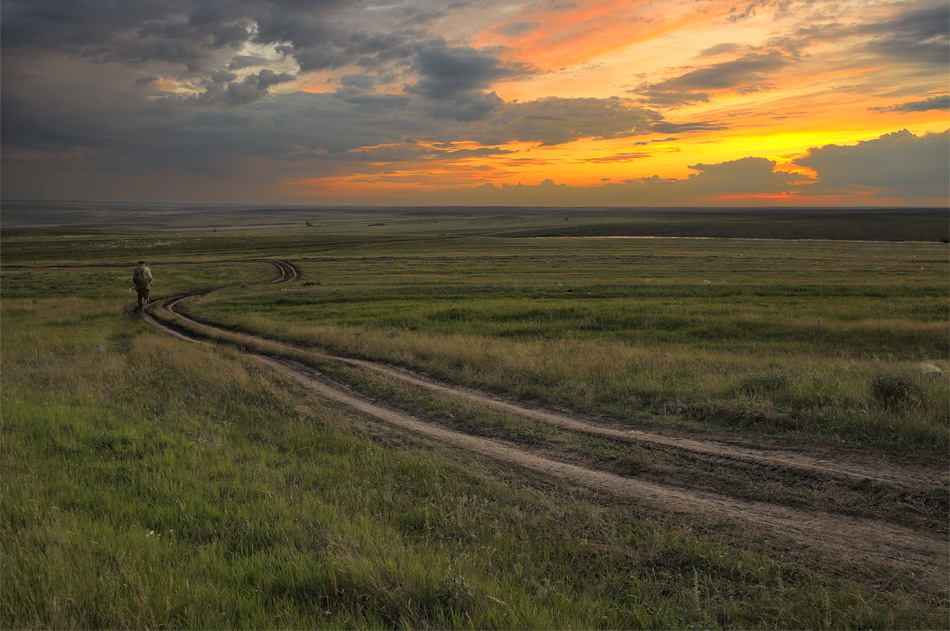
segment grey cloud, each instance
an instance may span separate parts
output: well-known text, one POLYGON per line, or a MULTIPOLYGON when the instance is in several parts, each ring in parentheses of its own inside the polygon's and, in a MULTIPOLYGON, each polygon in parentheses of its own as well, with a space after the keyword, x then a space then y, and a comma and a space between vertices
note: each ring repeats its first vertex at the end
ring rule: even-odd
POLYGON ((263 69, 256 75, 250 75, 246 77, 239 83, 232 81, 227 84, 227 95, 226 102, 232 105, 252 102, 267 95, 270 87, 293 80, 294 76, 287 73, 278 74, 268 69, 263 69))
POLYGON ((731 194, 773 193, 788 192, 789 182, 801 180, 801 176, 790 172, 774 171, 777 162, 759 157, 748 157, 742 159, 709 165, 705 164, 690 165, 689 168, 700 172, 689 176, 687 183, 690 187, 700 189, 702 194, 731 194))
POLYGON ((508 24, 498 28, 497 30, 500 34, 513 37, 518 37, 537 30, 541 25, 535 22, 518 22, 516 23, 508 24))
POLYGON ((413 68, 420 76, 420 80, 408 87, 410 91, 434 100, 451 101, 474 90, 483 90, 499 79, 510 77, 518 73, 518 69, 506 66, 495 56, 465 47, 451 47, 440 42, 421 46, 415 57, 413 68))
POLYGON ((478 124, 471 127, 472 137, 487 144, 499 144, 506 141, 519 141, 538 142, 543 145, 556 145, 587 137, 612 138, 651 132, 662 118, 658 113, 636 105, 628 100, 617 98, 600 99, 590 98, 579 98, 569 99, 551 97, 528 102, 508 103, 478 124))
POLYGON ((653 87, 648 85, 644 85, 637 89, 632 91, 641 97, 641 102, 650 104, 656 107, 667 108, 675 108, 694 103, 704 103, 709 101, 711 96, 708 92, 702 92, 683 90, 675 90, 664 87, 653 87))
POLYGON ((869 109, 876 111, 903 112, 945 111, 950 109, 950 95, 944 95, 929 98, 924 100, 908 102, 887 107, 874 107, 869 109))
POLYGON ((233 57, 227 67, 231 71, 236 70, 240 70, 245 68, 266 65, 267 60, 259 56, 243 55, 238 55, 233 57))
POLYGON ((219 52, 240 46, 251 38, 252 28, 258 43, 279 43, 294 46, 319 46, 335 31, 329 25, 332 11, 344 5, 341 0, 299 2, 256 0, 146 0, 131 2, 124 0, 5 0, 0 31, 4 48, 56 50, 97 60, 141 64, 156 61, 184 65, 189 72, 201 72, 218 62, 219 52))
POLYGON ((807 156, 796 160, 797 164, 816 170, 820 182, 813 188, 824 191, 873 191, 896 197, 948 199, 950 193, 950 132, 917 136, 905 129, 876 139, 846 146, 830 145, 810 149, 807 156))
POLYGON ((514 153, 510 150, 494 147, 484 147, 477 149, 458 149, 450 144, 442 146, 423 145, 411 140, 404 142, 346 152, 333 156, 314 152, 310 157, 318 159, 330 159, 335 162, 344 162, 351 163, 356 162, 373 165, 371 169, 366 170, 378 171, 380 164, 388 165, 411 161, 417 163, 450 160, 460 160, 478 157, 489 157, 507 155, 514 153))
POLYGON ((814 2, 815 6, 796 4, 792 10, 796 13, 811 13, 806 25, 770 40, 769 45, 796 57, 802 55, 808 46, 829 42, 849 42, 853 47, 853 52, 863 55, 872 54, 884 57, 888 64, 913 64, 944 70, 950 60, 950 5, 944 0, 920 0, 901 7, 899 3, 890 17, 850 23, 836 19, 838 6, 833 2, 814 2))
POLYGON ((608 163, 631 162, 651 157, 653 154, 641 152, 627 152, 629 153, 616 154, 611 156, 607 156, 589 159, 587 162, 596 163, 608 163))
POLYGON ((293 80, 296 76, 285 73, 276 73, 268 69, 264 69, 255 75, 249 75, 240 81, 236 81, 237 75, 224 71, 213 73, 204 93, 181 100, 186 103, 207 105, 211 104, 238 105, 246 104, 260 99, 267 95, 270 87, 293 80))
POLYGON ((295 61, 301 73, 357 66, 372 74, 405 77, 409 92, 431 103, 426 109, 431 116, 467 121, 477 120, 498 107, 501 101, 489 88, 494 81, 529 72, 525 67, 504 63, 492 53, 452 45, 417 28, 377 22, 381 15, 401 23, 412 17, 439 15, 453 8, 432 1, 429 6, 358 4, 337 0, 109 0, 5 0, 1 25, 4 51, 24 49, 54 50, 97 61, 133 65, 196 85, 204 81, 209 85, 203 102, 243 103, 259 96, 260 78, 223 86, 213 75, 224 68, 232 72, 256 66, 267 69, 266 59, 236 53, 240 45, 250 42, 269 47, 295 61), (158 63, 171 64, 172 68, 161 68, 158 63))
POLYGON ((288 73, 276 73, 269 69, 263 69, 258 74, 256 78, 248 77, 248 80, 258 89, 265 90, 275 85, 293 80, 295 76, 288 73))
POLYGON ((368 33, 348 28, 337 23, 333 28, 319 26, 323 34, 316 38, 316 31, 311 31, 315 41, 311 43, 291 43, 278 45, 274 48, 282 54, 294 58, 302 72, 341 68, 350 65, 358 65, 365 68, 379 68, 391 63, 403 66, 409 66, 416 50, 415 39, 425 37, 413 31, 398 31, 386 33, 368 33))
POLYGON ((700 121, 692 123, 676 123, 665 121, 661 121, 654 123, 651 127, 652 131, 660 133, 675 133, 679 134, 700 131, 718 131, 728 129, 728 126, 718 123, 707 121, 700 121))
POLYGON ((897 13, 892 19, 877 23, 861 26, 858 32, 874 37, 868 48, 889 58, 945 68, 950 60, 950 5, 944 0, 939 0, 921 8, 897 13))
POLYGON ((350 105, 354 106, 364 114, 384 115, 388 112, 406 108, 412 100, 410 96, 395 94, 377 93, 375 89, 378 79, 370 75, 352 74, 341 77, 341 85, 336 91, 334 97, 350 105))
POLYGON ((808 8, 816 4, 822 4, 822 0, 750 0, 745 3, 744 7, 735 6, 731 7, 729 13, 726 17, 727 22, 736 23, 756 16, 759 9, 768 9, 773 10, 778 13, 786 13, 794 7, 801 6, 808 8))
MULTIPOLYGON (((207 75, 199 95, 186 99, 173 96, 150 101, 152 93, 143 88, 130 98, 120 83, 82 86, 70 100, 58 97, 64 78, 56 75, 31 80, 18 90, 2 90, 4 150, 42 147, 61 152, 122 156, 111 163, 126 172, 186 169, 194 173, 219 172, 249 157, 301 162, 301 158, 322 160, 321 172, 333 172, 333 161, 369 159, 369 154, 351 154, 363 147, 390 145, 408 147, 407 137, 434 143, 476 142, 488 148, 515 140, 553 145, 587 137, 614 137, 652 133, 663 126, 662 115, 623 99, 569 99, 549 98, 531 102, 505 103, 495 94, 461 88, 435 93, 456 98, 454 102, 437 101, 416 95, 376 93, 379 78, 369 74, 345 75, 337 91, 320 94, 270 94, 270 88, 293 78, 266 68, 244 78, 223 69, 207 75), (456 116, 431 117, 433 108, 456 116), (479 96, 488 100, 481 112, 477 110, 479 96), (220 116, 222 107, 228 107, 228 116, 220 116)), ((481 86, 495 75, 495 62, 482 60, 483 65, 475 64, 468 85, 481 86)), ((67 84, 71 87, 85 74, 74 67, 86 62, 74 61, 60 71, 76 79, 67 84)), ((17 74, 7 72, 5 57, 4 85, 16 80, 17 74)), ((127 69, 128 84, 141 77, 127 69)))
POLYGON ((286 43, 296 48, 306 48, 320 45, 328 40, 332 40, 339 31, 334 28, 329 11, 343 4, 341 0, 330 0, 321 2, 299 3, 262 2, 254 8, 251 17, 256 21, 257 29, 253 40, 263 44, 286 43))
POLYGON ((425 105, 424 110, 428 115, 438 118, 450 119, 464 123, 469 123, 482 120, 503 106, 504 102, 495 92, 487 93, 474 90, 458 94, 453 98, 437 104, 425 105))
POLYGON ((218 49, 239 45, 248 39, 247 18, 221 19, 200 23, 189 22, 189 16, 197 2, 193 0, 180 0, 129 2, 121 0, 4 0, 0 34, 5 50, 57 50, 68 54, 102 61, 141 64, 157 61, 185 66, 189 72, 199 71, 213 64, 218 49))
POLYGON ((75 50, 80 46, 99 45, 110 40, 119 32, 129 32, 152 20, 162 20, 172 15, 184 15, 187 11, 188 1, 154 2, 127 2, 120 0, 5 0, 2 7, 3 18, 0 27, 4 47, 27 47, 31 49, 42 49, 75 50))
POLYGON ((712 92, 731 89, 743 92, 753 92, 768 89, 770 85, 767 80, 768 75, 784 68, 788 63, 787 57, 778 52, 764 53, 751 53, 732 61, 718 63, 686 72, 680 76, 657 83, 645 84, 634 91, 653 105, 672 107, 694 102, 707 102, 712 92))
POLYGON ((741 12, 735 7, 731 8, 731 13, 727 19, 731 22, 738 22, 749 18, 755 16, 756 12, 754 3, 749 3, 741 12))
POLYGON ((699 54, 700 57, 705 57, 714 56, 722 54, 735 54, 743 47, 739 44, 731 43, 723 43, 702 50, 699 54))
POLYGON ((438 118, 449 118, 464 122, 480 121, 505 104, 495 92, 487 93, 483 91, 497 80, 514 77, 529 71, 525 66, 505 64, 497 57, 488 53, 465 47, 451 47, 442 42, 431 42, 418 48, 412 68, 420 76, 417 82, 405 88, 408 93, 418 95, 432 103, 425 108, 428 113, 438 118))

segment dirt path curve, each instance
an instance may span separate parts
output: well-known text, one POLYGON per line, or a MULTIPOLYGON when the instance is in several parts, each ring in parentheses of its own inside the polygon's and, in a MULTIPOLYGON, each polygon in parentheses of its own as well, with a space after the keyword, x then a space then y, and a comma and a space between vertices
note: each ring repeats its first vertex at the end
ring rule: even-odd
MULTIPOLYGON (((341 403, 377 420, 499 462, 503 462, 564 483, 624 497, 637 498, 674 512, 697 514, 709 519, 743 523, 758 531, 780 534, 805 546, 838 552, 844 558, 886 562, 902 567, 944 588, 950 568, 950 544, 945 536, 877 520, 857 518, 817 511, 800 510, 763 502, 752 502, 709 492, 631 478, 554 460, 532 453, 528 447, 475 436, 431 424, 410 415, 367 400, 299 362, 246 351, 249 356, 322 397, 341 403)), ((553 412, 534 409, 473 391, 435 382, 405 370, 366 360, 330 357, 343 362, 377 371, 443 392, 487 404, 503 410, 578 431, 625 440, 640 441, 726 459, 756 462, 912 485, 918 483, 941 484, 932 475, 911 469, 876 470, 872 463, 827 460, 802 453, 713 441, 673 437, 647 432, 631 432, 598 425, 589 420, 553 412)), ((153 326, 185 340, 214 344, 163 324, 145 312, 141 317, 153 326)), ((299 277, 295 268, 286 262, 269 261, 279 272, 273 283, 289 282, 299 277)), ((164 297, 164 303, 175 316, 198 326, 230 333, 227 329, 197 322, 172 310, 175 304, 189 295, 164 297)))
POLYGON ((743 522, 757 529, 763 529, 783 535, 801 544, 836 551, 844 557, 888 562, 903 567, 935 581, 945 580, 950 567, 947 557, 948 545, 945 539, 915 530, 882 522, 814 511, 803 511, 762 502, 750 502, 713 493, 680 488, 622 476, 553 460, 530 453, 520 446, 475 436, 433 425, 409 415, 366 400, 330 382, 318 372, 298 362, 256 355, 256 359, 322 397, 338 402, 389 424, 487 458, 530 470, 547 478, 557 478, 567 483, 619 496, 643 499, 676 512, 699 514, 711 519, 743 522))
POLYGON ((631 430, 608 427, 595 420, 537 408, 491 396, 481 392, 438 382, 404 369, 372 361, 335 357, 338 361, 372 370, 401 380, 492 407, 499 410, 578 432, 626 442, 660 446, 683 452, 689 452, 725 461, 753 462, 773 468, 778 467, 845 477, 882 481, 901 486, 934 485, 950 483, 950 471, 946 472, 946 480, 936 479, 934 469, 908 466, 895 467, 882 458, 874 458, 856 454, 830 453, 820 455, 767 446, 762 442, 754 444, 732 437, 728 441, 666 435, 640 429, 631 430))

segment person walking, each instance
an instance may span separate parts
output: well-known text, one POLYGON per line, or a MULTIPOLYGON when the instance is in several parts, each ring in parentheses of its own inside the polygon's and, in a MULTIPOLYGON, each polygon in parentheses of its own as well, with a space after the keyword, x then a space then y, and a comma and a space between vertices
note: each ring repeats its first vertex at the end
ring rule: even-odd
POLYGON ((151 271, 145 261, 139 261, 133 275, 133 281, 136 287, 138 298, 138 311, 141 312, 147 309, 150 295, 150 285, 153 279, 151 271))

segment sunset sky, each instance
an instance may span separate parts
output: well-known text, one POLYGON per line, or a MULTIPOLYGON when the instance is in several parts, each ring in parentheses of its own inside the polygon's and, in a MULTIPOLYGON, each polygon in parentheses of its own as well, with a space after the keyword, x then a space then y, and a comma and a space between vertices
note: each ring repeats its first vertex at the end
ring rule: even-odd
POLYGON ((4 0, 0 6, 2 199, 389 205, 721 206, 947 206, 950 201, 950 6, 946 0, 529 0, 450 2, 431 0, 4 0))

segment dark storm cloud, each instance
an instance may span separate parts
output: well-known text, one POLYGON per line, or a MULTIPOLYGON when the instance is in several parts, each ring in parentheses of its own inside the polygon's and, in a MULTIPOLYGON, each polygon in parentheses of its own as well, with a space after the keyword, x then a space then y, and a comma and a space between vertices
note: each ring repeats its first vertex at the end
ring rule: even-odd
POLYGON ((237 76, 227 72, 220 72, 213 74, 205 92, 195 97, 189 97, 184 101, 204 104, 214 104, 237 105, 249 103, 260 99, 268 95, 269 88, 292 80, 296 77, 287 73, 276 73, 268 69, 263 69, 256 75, 248 75, 242 81, 237 81, 237 76))
MULTIPOLYGON (((4 48, 8 50, 59 51, 100 61, 143 64, 157 61, 184 66, 189 72, 200 71, 213 63, 218 50, 239 46, 249 39, 250 16, 247 11, 221 11, 216 17, 197 21, 190 19, 205 6, 194 0, 146 0, 131 2, 120 0, 5 0, 2 7, 3 18, 0 28, 4 48)), ((216 6, 236 6, 236 3, 210 3, 216 6)))
POLYGON ((408 93, 418 95, 438 105, 426 108, 429 114, 441 118, 453 118, 460 121, 470 122, 482 119, 505 104, 494 92, 487 93, 483 91, 497 81, 529 73, 531 69, 519 64, 506 64, 494 55, 467 47, 452 47, 441 41, 435 41, 418 47, 411 67, 419 77, 418 81, 405 87, 408 93))
POLYGON ((250 55, 237 55, 232 58, 227 67, 229 71, 240 70, 246 68, 258 66, 263 66, 269 64, 268 60, 262 57, 250 55))
POLYGON ((441 43, 424 45, 417 52, 413 66, 420 76, 420 80, 410 87, 412 92, 437 100, 451 100, 472 90, 481 90, 491 85, 494 81, 514 75, 517 71, 503 65, 497 57, 465 47, 452 47, 441 43))
POLYGON ((5 0, 2 6, 2 21, 0 27, 4 47, 26 47, 44 49, 74 50, 79 46, 98 45, 111 40, 117 32, 129 31, 153 20, 162 20, 171 15, 183 16, 189 3, 185 1, 153 2, 128 2, 118 0, 5 0))
POLYGON ((315 58, 319 48, 348 51, 345 40, 351 34, 332 25, 332 11, 344 4, 341 0, 329 0, 304 2, 253 0, 22 0, 5 0, 3 5, 2 40, 5 48, 24 48, 62 51, 99 60, 138 63, 157 61, 184 65, 191 71, 200 71, 215 61, 220 50, 234 49, 252 39, 258 44, 284 44, 294 56, 315 58))
POLYGON ((750 53, 732 61, 718 63, 688 71, 676 77, 661 82, 642 85, 634 91, 641 96, 644 101, 657 106, 674 107, 696 102, 706 102, 715 91, 733 90, 743 93, 762 91, 771 88, 767 76, 784 68, 789 62, 783 54, 774 51, 769 53, 750 53))

